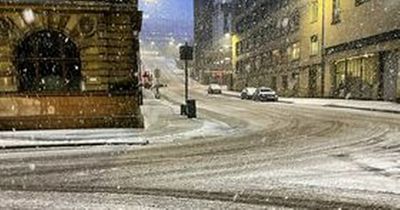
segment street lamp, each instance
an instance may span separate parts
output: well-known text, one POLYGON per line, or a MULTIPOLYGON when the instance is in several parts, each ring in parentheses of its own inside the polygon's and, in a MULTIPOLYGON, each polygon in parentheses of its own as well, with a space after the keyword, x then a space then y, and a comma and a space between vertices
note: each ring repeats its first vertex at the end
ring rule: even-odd
POLYGON ((24 21, 28 24, 30 24, 34 22, 35 20, 35 15, 32 9, 27 9, 23 10, 22 14, 24 21))

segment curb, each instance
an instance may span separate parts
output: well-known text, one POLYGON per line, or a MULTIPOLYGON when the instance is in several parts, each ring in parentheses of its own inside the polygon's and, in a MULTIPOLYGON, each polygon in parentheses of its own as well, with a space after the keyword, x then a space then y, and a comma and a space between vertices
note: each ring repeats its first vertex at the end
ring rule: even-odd
POLYGON ((32 149, 47 148, 68 147, 73 147, 94 146, 135 146, 133 145, 140 146, 144 146, 150 144, 149 140, 144 142, 103 142, 83 143, 63 143, 43 144, 35 144, 7 145, 0 145, 0 150, 4 150, 23 149, 32 149))
MULTIPOLYGON (((232 94, 227 94, 223 92, 222 93, 221 95, 228 97, 241 99, 240 98, 240 96, 235 94, 236 95, 232 94)), ((279 100, 276 102, 274 103, 278 103, 291 104, 293 104, 295 103, 291 101, 279 100)))
POLYGON ((321 105, 324 107, 336 108, 349 109, 365 111, 380 112, 396 114, 400 114, 400 109, 399 111, 397 110, 379 109, 374 108, 358 107, 348 106, 342 105, 328 104, 326 105, 321 105))
MULTIPOLYGON (((380 112, 396 114, 400 114, 400 110, 381 109, 372 108, 362 107, 357 107, 341 105, 329 104, 325 104, 327 105, 320 105, 323 107, 337 108, 346 109, 360 110, 365 111, 380 112)), ((240 98, 240 96, 235 94, 228 94, 223 92, 222 95, 227 97, 236 98, 240 98)), ((294 104, 296 104, 295 102, 291 101, 280 100, 276 103, 294 104)))
POLYGON ((129 187, 120 187, 104 186, 88 187, 84 185, 51 186, 46 184, 36 185, 1 184, 0 187, 2 190, 19 192, 19 191, 28 192, 48 192, 71 193, 102 193, 132 195, 178 198, 180 199, 197 200, 215 201, 255 205, 262 207, 275 206, 279 209, 283 208, 298 209, 393 209, 393 206, 386 204, 378 204, 370 202, 366 203, 349 200, 343 198, 336 201, 334 201, 316 196, 307 197, 299 195, 290 197, 285 196, 281 194, 275 194, 273 190, 268 190, 264 193, 254 193, 242 191, 242 192, 229 191, 225 192, 221 191, 210 191, 200 190, 161 188, 129 187))
POLYGON ((240 96, 238 95, 229 94, 222 92, 222 94, 221 95, 234 98, 239 98, 240 100, 240 96))

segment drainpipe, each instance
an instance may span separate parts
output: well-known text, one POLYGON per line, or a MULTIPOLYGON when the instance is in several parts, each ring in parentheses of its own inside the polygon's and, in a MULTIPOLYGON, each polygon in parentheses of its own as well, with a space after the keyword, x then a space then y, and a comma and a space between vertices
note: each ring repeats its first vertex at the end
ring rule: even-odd
POLYGON ((321 96, 324 97, 325 87, 325 71, 326 67, 325 54, 326 53, 325 50, 326 46, 325 45, 326 40, 325 39, 326 34, 325 23, 325 6, 326 0, 321 0, 322 2, 322 22, 321 31, 322 35, 321 40, 321 96))

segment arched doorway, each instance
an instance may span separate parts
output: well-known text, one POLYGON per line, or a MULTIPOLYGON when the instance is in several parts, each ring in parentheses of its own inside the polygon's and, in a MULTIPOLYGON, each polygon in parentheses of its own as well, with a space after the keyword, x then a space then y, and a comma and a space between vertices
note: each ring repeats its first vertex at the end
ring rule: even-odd
POLYGON ((18 72, 19 80, 19 87, 20 91, 45 92, 80 91, 81 75, 81 65, 79 53, 77 46, 66 36, 60 32, 49 30, 43 30, 29 35, 17 46, 16 53, 15 64, 18 72))

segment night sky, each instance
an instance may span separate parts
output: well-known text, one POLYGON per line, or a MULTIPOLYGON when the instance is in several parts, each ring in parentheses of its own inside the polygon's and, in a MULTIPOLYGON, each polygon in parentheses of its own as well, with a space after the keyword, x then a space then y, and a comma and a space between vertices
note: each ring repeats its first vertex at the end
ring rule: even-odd
POLYGON ((143 32, 145 33, 155 31, 167 34, 171 32, 175 34, 182 34, 186 33, 192 36, 193 34, 193 0, 140 0, 140 8, 144 13, 143 32))

